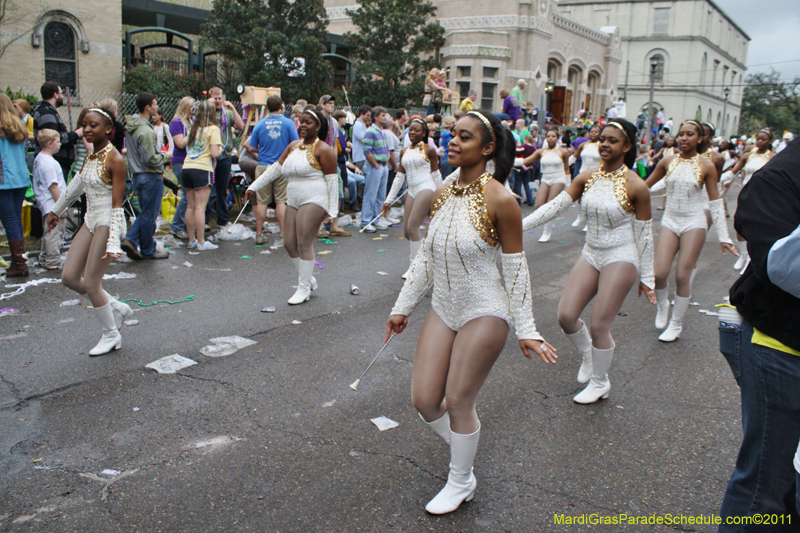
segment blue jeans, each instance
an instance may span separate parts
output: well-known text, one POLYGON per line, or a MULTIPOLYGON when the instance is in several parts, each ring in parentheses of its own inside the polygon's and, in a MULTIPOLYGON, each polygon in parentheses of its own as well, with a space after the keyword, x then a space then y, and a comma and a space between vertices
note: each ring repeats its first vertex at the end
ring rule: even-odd
POLYGON ((222 226, 228 223, 229 217, 227 202, 229 181, 231 172, 231 157, 227 157, 216 161, 214 190, 216 194, 216 203, 217 225, 222 226))
POLYGON ((358 200, 358 195, 357 193, 359 185, 365 185, 365 179, 363 174, 357 174, 348 170, 348 183, 349 199, 349 203, 351 207, 356 207, 358 200))
POLYGON ((364 166, 364 171, 365 183, 363 193, 361 220, 362 227, 370 223, 373 219, 377 217, 385 199, 389 167, 388 165, 379 165, 377 169, 367 162, 364 166))
POLYGON ((161 174, 149 173, 140 173, 132 175, 133 187, 136 192, 141 209, 141 213, 128 231, 125 238, 141 249, 142 255, 149 256, 156 253, 156 244, 153 236, 156 229, 156 218, 160 211, 164 187, 161 174))
POLYGON ((0 189, 0 221, 5 229, 9 241, 23 238, 23 231, 21 218, 23 201, 27 190, 24 186, 23 188, 7 189, 0 189))
MULTIPOLYGON (((534 199, 530 187, 530 178, 532 173, 532 169, 525 170, 520 168, 520 169, 514 168, 510 178, 512 181, 511 186, 514 193, 521 197, 522 195, 522 189, 524 185, 526 200, 527 205, 532 206, 534 203, 534 199)), ((522 201, 519 199, 518 203, 522 201)))
POLYGON ((720 511, 723 523, 719 528, 719 533, 738 532, 781 532, 796 531, 799 523, 796 498, 796 473, 793 466, 793 460, 800 438, 800 357, 751 343, 753 327, 745 321, 740 328, 720 328, 720 350, 726 358, 740 388, 742 416, 743 437, 735 467, 726 490, 720 511), (731 516, 747 516, 764 513, 791 514, 791 525, 725 525, 725 518, 731 516))
MULTIPOLYGON (((187 203, 185 191, 181 187, 180 195, 180 199, 175 212, 171 226, 171 231, 175 232, 180 231, 186 231, 185 220, 185 214, 188 203, 187 203)), ((182 184, 181 177, 183 162, 172 162, 172 168, 173 172, 177 179, 179 184, 182 184)))

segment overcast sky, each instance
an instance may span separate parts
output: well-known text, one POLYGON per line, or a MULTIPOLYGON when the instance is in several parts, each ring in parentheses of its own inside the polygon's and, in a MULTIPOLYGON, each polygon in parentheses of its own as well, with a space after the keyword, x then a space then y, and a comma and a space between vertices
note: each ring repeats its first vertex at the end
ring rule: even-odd
POLYGON ((748 74, 760 71, 769 71, 770 65, 782 74, 781 79, 788 80, 800 75, 800 47, 797 46, 800 29, 800 0, 715 0, 716 4, 728 14, 750 37, 747 60, 748 74))

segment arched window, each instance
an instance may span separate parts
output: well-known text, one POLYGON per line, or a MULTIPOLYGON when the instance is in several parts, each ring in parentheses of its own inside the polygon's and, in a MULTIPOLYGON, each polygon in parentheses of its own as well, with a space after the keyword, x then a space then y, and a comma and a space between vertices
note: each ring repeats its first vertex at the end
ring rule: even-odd
POLYGON ((550 81, 556 84, 559 84, 561 77, 561 65, 557 60, 552 59, 548 61, 547 74, 549 81, 550 81))
POLYGON ((63 22, 53 21, 45 26, 43 38, 45 58, 45 77, 47 81, 53 81, 59 84, 64 90, 68 88, 73 91, 77 88, 77 71, 75 35, 71 27, 63 22))
POLYGON ((663 54, 654 54, 652 57, 656 58, 657 66, 655 72, 653 76, 654 82, 659 83, 663 83, 664 79, 664 70, 665 62, 663 54))

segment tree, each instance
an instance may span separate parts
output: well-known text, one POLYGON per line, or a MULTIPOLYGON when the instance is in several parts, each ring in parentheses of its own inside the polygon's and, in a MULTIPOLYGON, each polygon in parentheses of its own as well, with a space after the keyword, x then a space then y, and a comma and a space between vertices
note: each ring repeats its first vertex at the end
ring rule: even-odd
POLYGON ((782 82, 780 73, 772 70, 768 73, 758 73, 747 76, 743 93, 741 118, 739 130, 741 134, 752 134, 764 127, 770 127, 778 135, 785 130, 796 132, 800 130, 800 75, 790 82, 782 82))
POLYGON ((9 46, 32 31, 35 25, 30 14, 22 10, 14 3, 9 0, 0 0, 0 59, 4 55, 9 46))
POLYGON ((245 83, 261 86, 276 86, 281 88, 284 99, 307 98, 330 91, 329 84, 332 72, 331 65, 322 55, 325 51, 324 41, 327 36, 328 20, 323 0, 215 0, 213 8, 201 30, 203 36, 226 59, 233 62, 245 83))
POLYGON ((357 78, 352 90, 356 99, 368 104, 378 104, 390 107, 403 107, 412 102, 421 103, 424 87, 425 72, 434 65, 431 57, 423 58, 444 44, 444 29, 437 21, 427 22, 435 16, 436 8, 429 0, 358 0, 359 8, 346 11, 358 29, 357 33, 348 32, 343 36, 351 51, 351 56, 356 59, 357 78))

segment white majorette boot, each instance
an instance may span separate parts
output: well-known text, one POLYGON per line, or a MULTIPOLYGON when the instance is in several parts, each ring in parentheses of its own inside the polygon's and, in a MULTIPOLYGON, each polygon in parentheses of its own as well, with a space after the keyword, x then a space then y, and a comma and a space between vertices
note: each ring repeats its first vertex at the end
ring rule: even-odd
POLYGON ((733 242, 735 246, 740 255, 733 267, 735 270, 742 271, 745 269, 749 260, 749 256, 747 248, 747 241, 737 241, 733 242))
POLYGON ((405 279, 410 275, 411 269, 411 265, 412 265, 419 250, 422 244, 422 240, 417 241, 409 241, 410 251, 410 261, 409 266, 407 270, 400 278, 405 279))
POLYGON ((678 339, 682 331, 682 320, 688 308, 691 298, 690 296, 686 298, 675 295, 675 304, 674 302, 672 317, 667 328, 657 339, 663 342, 672 342, 678 339))
POLYGON ((116 327, 114 316, 111 304, 108 303, 104 306, 94 309, 97 319, 101 326, 103 333, 101 338, 97 345, 89 352, 89 356, 99 356, 121 348, 122 342, 122 338, 116 327))
POLYGON ((446 486, 426 505, 426 511, 432 514, 440 515, 455 511, 463 502, 472 500, 477 484, 472 468, 477 449, 480 433, 480 427, 474 433, 467 435, 458 434, 451 431, 451 440, 450 444, 451 454, 450 469, 446 486))
POLYGON ((585 323, 583 321, 580 330, 574 333, 566 335, 576 348, 582 355, 582 362, 578 373, 577 380, 580 383, 587 383, 591 379, 593 366, 592 359, 592 351, 591 338, 585 323))
POLYGON ((431 428, 449 445, 451 444, 451 439, 450 422, 449 413, 446 411, 439 419, 429 422, 424 419, 420 413, 419 417, 431 428))
POLYGON ((574 402, 582 404, 589 404, 597 402, 598 400, 607 398, 610 390, 610 381, 607 374, 614 356, 615 346, 609 349, 599 349, 592 346, 593 371, 591 379, 588 386, 580 393, 573 398, 574 402))
POLYGON ((291 305, 295 305, 303 303, 309 299, 312 288, 312 282, 311 282, 314 265, 314 260, 305 260, 299 259, 299 275, 298 288, 294 295, 287 301, 291 305))
POLYGON ((668 296, 668 286, 663 289, 655 289, 655 292, 657 300, 657 314, 655 320, 655 327, 658 329, 662 329, 666 327, 669 319, 670 304, 668 296))
POLYGON ((116 327, 119 330, 123 324, 123 319, 130 319, 133 315, 132 309, 125 303, 119 301, 104 290, 104 291, 112 308, 116 327))
POLYGON ((553 224, 553 222, 547 222, 544 226, 542 235, 538 241, 538 242, 543 243, 550 241, 553 224))
POLYGON ((583 212, 581 207, 579 204, 578 209, 579 207, 578 215, 576 219, 571 225, 573 227, 579 227, 587 225, 587 221, 583 214, 583 212))
MULTIPOLYGON (((300 261, 299 257, 297 258, 291 258, 290 258, 294 265, 297 271, 298 275, 298 287, 299 285, 299 281, 300 271, 299 267, 300 261)), ((312 274, 311 283, 311 290, 313 291, 318 289, 318 284, 316 279, 312 274)))

